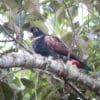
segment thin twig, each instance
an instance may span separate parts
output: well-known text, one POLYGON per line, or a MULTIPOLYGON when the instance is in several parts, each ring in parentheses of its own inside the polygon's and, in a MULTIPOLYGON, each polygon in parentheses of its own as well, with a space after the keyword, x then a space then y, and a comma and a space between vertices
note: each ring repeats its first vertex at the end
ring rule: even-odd
MULTIPOLYGON (((63 0, 63 3, 67 10, 68 16, 69 16, 71 23, 71 26, 73 31, 73 41, 72 41, 72 46, 73 46, 74 41, 77 41, 75 40, 75 34, 77 33, 75 31, 74 25, 72 20, 72 17, 71 17, 67 4, 66 3, 65 0, 63 0)), ((70 82, 67 82, 67 83, 77 94, 79 94, 80 97, 82 97, 84 100, 87 100, 84 96, 79 90, 77 90, 77 88, 74 87, 70 82)), ((79 33, 82 31, 83 28, 82 27, 79 33)), ((71 57, 69 56, 69 57, 71 57)), ((72 48, 72 47, 71 47, 72 48)))
POLYGON ((13 72, 11 72, 0 78, 0 80, 3 80, 10 75, 18 72, 23 70, 24 69, 20 69, 18 70, 17 70, 13 72))
POLYGON ((72 18, 69 11, 68 7, 65 1, 66 0, 63 0, 63 3, 67 10, 67 12, 71 22, 71 26, 74 33, 75 36, 75 31, 73 23, 72 18))
POLYGON ((0 42, 10 42, 15 41, 13 39, 11 40, 0 40, 0 42))
POLYGON ((88 100, 82 93, 81 91, 80 93, 80 91, 72 82, 68 81, 66 82, 78 95, 84 100, 88 100))
MULTIPOLYGON (((75 34, 76 34, 74 26, 72 19, 72 18, 69 11, 68 6, 65 1, 66 0, 63 0, 63 3, 65 7, 67 10, 67 12, 71 22, 72 32, 73 30, 73 35, 72 36, 73 40, 71 44, 72 44, 70 48, 72 49, 69 51, 72 51, 73 45, 75 42, 75 34)), ((69 57, 70 57, 70 56, 69 55, 69 57)))
MULTIPOLYGON (((41 72, 46 74, 53 78, 54 79, 58 81, 62 84, 64 85, 64 84, 63 80, 56 76, 50 72, 46 70, 36 69, 36 68, 32 70, 36 71, 41 72)), ((84 99, 82 100, 88 100, 80 91, 72 82, 68 81, 66 81, 66 84, 68 84, 80 97, 84 99)))
POLYGON ((63 80, 56 76, 54 75, 56 74, 53 74, 50 72, 49 71, 36 68, 34 68, 31 70, 38 71, 44 73, 48 75, 54 79, 58 81, 62 84, 64 84, 63 80))
POLYGON ((7 50, 1 52, 0 55, 1 56, 8 53, 15 51, 15 48, 11 48, 7 50))
POLYGON ((39 73, 40 72, 36 71, 36 75, 35 86, 35 100, 38 100, 37 91, 38 84, 39 80, 39 73))
POLYGON ((6 34, 10 37, 17 43, 27 51, 31 54, 33 54, 33 51, 32 51, 26 47, 23 45, 25 44, 23 44, 19 41, 16 39, 10 34, 9 33, 5 27, 0 25, 0 26, 6 34))

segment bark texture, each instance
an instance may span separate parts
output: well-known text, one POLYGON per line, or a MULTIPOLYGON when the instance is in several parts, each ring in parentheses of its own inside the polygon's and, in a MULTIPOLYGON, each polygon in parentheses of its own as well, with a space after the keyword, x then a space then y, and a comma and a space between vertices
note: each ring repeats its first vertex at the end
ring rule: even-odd
POLYGON ((85 85, 86 86, 90 89, 94 91, 95 93, 96 91, 96 94, 100 95, 100 81, 95 79, 92 77, 82 72, 74 65, 71 65, 73 64, 69 61, 65 64, 66 63, 62 63, 64 62, 60 60, 54 60, 50 57, 47 58, 42 56, 38 54, 33 54, 33 55, 24 50, 20 50, 17 52, 10 53, 6 55, 4 55, 1 57, 0 58, 0 67, 3 68, 21 67, 28 68, 37 68, 45 70, 43 69, 49 69, 49 71, 58 73, 59 75, 59 73, 65 78, 63 79, 67 79, 78 82, 85 85))

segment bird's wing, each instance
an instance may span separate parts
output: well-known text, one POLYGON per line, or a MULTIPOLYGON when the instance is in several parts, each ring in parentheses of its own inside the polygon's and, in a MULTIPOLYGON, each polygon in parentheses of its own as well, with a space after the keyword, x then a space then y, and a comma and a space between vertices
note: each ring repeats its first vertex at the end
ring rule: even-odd
POLYGON ((45 38, 45 42, 47 43, 48 47, 55 51, 56 52, 64 55, 68 55, 69 50, 60 39, 54 36, 46 35, 45 38))

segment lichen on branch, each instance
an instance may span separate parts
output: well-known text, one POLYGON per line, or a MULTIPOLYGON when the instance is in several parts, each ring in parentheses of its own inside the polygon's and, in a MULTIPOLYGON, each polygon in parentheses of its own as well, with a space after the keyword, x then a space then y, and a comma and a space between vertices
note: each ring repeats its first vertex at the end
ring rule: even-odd
POLYGON ((47 66, 49 70, 49 71, 58 73, 58 74, 60 73, 63 78, 64 75, 64 79, 68 79, 82 84, 86 86, 90 89, 94 91, 96 94, 100 95, 100 81, 95 79, 92 77, 82 72, 74 65, 69 61, 65 64, 62 60, 55 60, 51 58, 44 57, 38 54, 33 54, 33 55, 24 50, 20 50, 17 52, 15 52, 4 55, 0 58, 0 67, 3 68, 7 68, 22 67, 31 69, 34 68, 42 69, 42 70, 46 69, 47 66))

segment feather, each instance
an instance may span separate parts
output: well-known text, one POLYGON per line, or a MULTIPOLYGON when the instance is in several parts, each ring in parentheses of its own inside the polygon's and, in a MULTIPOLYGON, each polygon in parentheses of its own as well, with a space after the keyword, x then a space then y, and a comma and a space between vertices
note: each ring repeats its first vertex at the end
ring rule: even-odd
POLYGON ((62 54, 62 55, 66 55, 67 57, 68 53, 68 49, 69 50, 63 43, 59 38, 52 36, 47 35, 46 37, 45 35, 45 41, 50 48, 56 52, 62 54))

